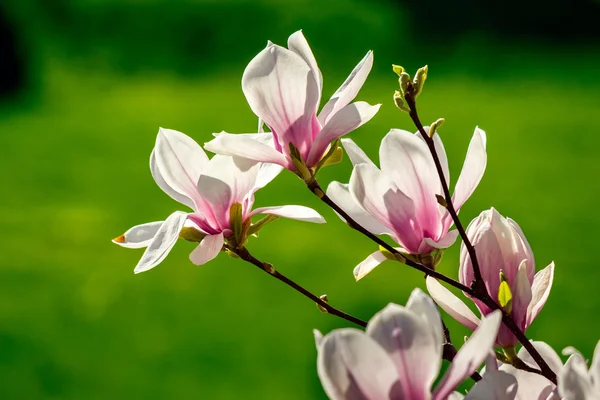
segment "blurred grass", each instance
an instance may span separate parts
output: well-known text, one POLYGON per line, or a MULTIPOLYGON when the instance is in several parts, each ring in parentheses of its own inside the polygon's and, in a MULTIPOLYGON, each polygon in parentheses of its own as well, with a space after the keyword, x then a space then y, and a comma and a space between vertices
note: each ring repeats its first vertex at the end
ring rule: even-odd
MULTIPOLYGON (((206 266, 196 268, 186 259, 193 245, 180 242, 166 260, 152 271, 134 277, 132 270, 142 252, 119 248, 109 241, 134 224, 162 219, 179 206, 159 190, 149 174, 148 159, 159 126, 181 130, 201 143, 210 139, 212 131, 249 132, 257 126, 238 85, 242 67, 195 78, 148 72, 130 76, 80 67, 54 60, 45 67, 39 97, 0 109, 0 167, 3 189, 0 198, 0 223, 3 231, 0 260, 0 399, 208 398, 324 398, 314 367, 316 358, 311 329, 326 332, 346 324, 319 312, 313 304, 249 265, 222 255, 206 266)), ((593 261, 600 215, 597 210, 599 164, 596 153, 600 123, 596 117, 600 85, 595 76, 595 59, 567 78, 559 77, 553 63, 527 61, 528 68, 517 70, 520 61, 517 57, 501 71, 516 71, 485 78, 456 67, 437 74, 435 64, 419 106, 424 122, 446 117, 442 133, 451 164, 452 182, 456 181, 473 128, 478 125, 488 133, 488 169, 479 188, 460 213, 466 223, 490 205, 519 222, 535 251, 538 270, 554 260, 558 268, 549 303, 528 332, 531 338, 547 341, 557 349, 571 344, 590 356, 600 330, 595 318, 600 303, 594 295, 600 274, 593 261)), ((286 173, 258 194, 256 205, 301 204, 315 207, 330 223, 321 226, 281 220, 268 227, 249 246, 252 252, 316 293, 328 293, 331 303, 366 320, 390 301, 404 304, 413 286, 424 287, 422 275, 398 264, 386 263, 358 284, 353 281, 352 268, 375 248, 372 244, 350 230, 310 195, 293 175, 286 173)), ((394 109, 390 101, 396 82, 388 67, 392 60, 376 58, 376 67, 358 99, 384 104, 377 118, 350 136, 375 159, 380 139, 392 127, 413 130, 408 117, 394 109)), ((333 92, 353 66, 324 64, 325 96, 333 92)), ((350 164, 346 161, 322 172, 321 183, 349 179, 350 164)), ((448 250, 441 269, 456 276, 458 248, 448 250)), ((457 344, 467 331, 449 322, 457 344)), ((564 69, 576 66, 572 59, 564 69)))

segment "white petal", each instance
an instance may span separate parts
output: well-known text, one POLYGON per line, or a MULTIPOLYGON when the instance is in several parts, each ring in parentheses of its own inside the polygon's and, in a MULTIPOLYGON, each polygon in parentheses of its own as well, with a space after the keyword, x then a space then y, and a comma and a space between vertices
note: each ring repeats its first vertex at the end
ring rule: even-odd
POLYGON ((180 231, 184 225, 188 214, 180 211, 176 211, 167 218, 158 230, 134 270, 134 274, 146 271, 154 267, 164 260, 178 239, 180 231))
POLYGON ((349 185, 334 181, 328 186, 326 194, 330 198, 355 221, 370 232, 377 235, 386 233, 390 233, 390 229, 386 227, 382 224, 370 214, 364 210, 352 196, 349 190, 349 185))
POLYGON ((468 308, 466 304, 462 301, 449 290, 439 283, 435 278, 427 277, 426 280, 426 285, 429 293, 435 302, 447 313, 454 319, 466 327, 471 330, 475 330, 480 322, 479 318, 468 308))
POLYGON ((120 246, 128 248, 142 248, 148 246, 159 229, 164 224, 163 220, 158 222, 152 222, 135 226, 131 228, 122 235, 112 240, 112 242, 120 246))
MULTIPOLYGON (((441 361, 442 342, 438 336, 430 331, 435 327, 429 325, 425 318, 419 315, 414 311, 395 304, 389 304, 369 321, 367 328, 367 334, 377 342, 388 354, 396 366, 399 378, 405 394, 411 394, 415 398, 422 399, 428 398, 433 383, 439 372, 441 361)), ((437 324, 438 328, 441 333, 441 323, 438 315, 437 324)))
MULTIPOLYGON (((539 341, 530 341, 534 347, 542 357, 548 364, 551 369, 556 373, 564 366, 561 360, 559 355, 555 352, 553 348, 546 343, 539 341)), ((527 351, 525 347, 521 347, 518 353, 519 358, 527 364, 534 368, 540 368, 531 356, 527 351)))
POLYGON ((209 159, 200 146, 191 138, 181 132, 161 128, 157 136, 156 142, 151 159, 151 170, 158 185, 168 194, 176 200, 193 208, 197 197, 196 183, 209 159), (185 201, 186 197, 190 201, 185 201))
POLYGON ((316 81, 319 88, 319 98, 316 104, 320 104, 320 96, 322 89, 322 76, 321 72, 318 67, 316 60, 308 43, 301 30, 292 34, 288 39, 288 48, 292 51, 299 55, 308 65, 313 73, 316 81))
POLYGON ((318 134, 313 143, 307 161, 307 166, 313 166, 318 163, 326 151, 330 143, 344 135, 356 129, 366 123, 378 112, 380 105, 372 106, 365 102, 355 102, 344 107, 331 117, 327 123, 318 134))
POLYGON ((450 394, 451 395, 447 397, 447 400, 464 400, 464 395, 458 392, 454 392, 450 394))
POLYGON ((218 255, 221 250, 223 246, 224 236, 222 232, 214 235, 207 235, 190 254, 190 260, 196 265, 202 265, 214 259, 218 255))
POLYGON ((361 279, 373 270, 373 269, 386 260, 386 258, 381 251, 376 251, 368 256, 368 257, 355 267, 353 271, 354 276, 357 281, 361 279))
MULTIPOLYGON (((465 398, 465 400, 512 400, 516 399, 518 387, 517 380, 511 375, 502 371, 491 371, 485 373, 482 380, 476 383, 474 387, 469 392, 465 398)), ((530 399, 521 399, 524 400, 536 400, 532 398, 530 399)))
POLYGON ((594 383, 594 386, 597 391, 600 391, 600 340, 595 348, 591 365, 589 369, 589 373, 594 383))
MULTIPOLYGON (((444 342, 443 329, 441 321, 441 317, 434 301, 420 289, 416 288, 412 292, 407 302, 406 307, 422 318, 426 325, 428 325, 430 332, 434 338, 434 342, 442 344, 444 342)), ((439 358, 441 359, 442 353, 441 355, 442 348, 440 344, 439 351, 439 358)))
POLYGON ((205 149, 217 154, 241 157, 267 163, 273 163, 285 166, 287 165, 286 158, 272 146, 264 143, 253 135, 243 134, 229 134, 224 132, 219 134, 212 140, 204 145, 205 149))
POLYGON ((457 387, 464 379, 472 374, 483 362, 493 347, 500 325, 502 316, 501 311, 497 310, 482 319, 479 326, 458 352, 443 378, 436 388, 434 395, 434 399, 443 399, 457 387))
POLYGON ((597 392, 593 388, 591 380, 587 373, 587 366, 585 360, 578 354, 573 354, 567 361, 564 367, 558 373, 558 386, 560 395, 569 400, 598 400, 599 397, 597 392))
POLYGON ((301 221, 316 223, 325 223, 325 220, 319 213, 312 209, 304 206, 296 205, 285 205, 283 206, 275 206, 258 208, 252 211, 251 215, 264 214, 268 214, 301 221))
POLYGON ((375 166, 375 165, 362 149, 351 139, 345 138, 340 140, 349 158, 353 165, 356 165, 362 163, 367 163, 371 164, 375 166))
MULTIPOLYGON (((260 118, 275 132, 288 142, 301 143, 307 135, 312 135, 313 124, 318 104, 320 93, 319 87, 309 66, 299 55, 292 51, 276 45, 271 45, 259 53, 249 64, 244 72, 242 80, 242 89, 253 112, 260 118)), ((281 146, 287 146, 286 142, 281 146)))
POLYGON ((536 273, 533 281, 532 290, 532 297, 528 311, 527 326, 529 326, 542 309, 549 296, 553 281, 554 269, 554 261, 545 268, 536 273))
POLYGON ((341 109, 350 103, 356 96, 363 85, 373 65, 373 54, 370 50, 361 61, 357 65, 351 73, 326 104, 323 108, 319 116, 319 120, 324 126, 331 117, 341 109))
POLYGON ((336 400, 355 399, 385 399, 398 378, 394 364, 382 348, 362 331, 350 328, 337 330, 325 336, 320 345, 317 363, 318 373, 324 389, 330 399, 336 400))
POLYGON ((483 130, 476 128, 475 132, 469 145, 466 157, 458 180, 454 190, 453 199, 454 206, 458 210, 472 194, 479 183, 484 173, 487 164, 486 141, 486 136, 483 130))
POLYGON ((397 189, 395 184, 389 178, 373 165, 363 163, 354 167, 350 181, 349 188, 353 197, 358 204, 382 224, 394 231, 400 241, 402 246, 409 251, 413 251, 419 247, 422 238, 415 235, 415 230, 420 229, 414 217, 414 203, 404 193, 397 189))
POLYGON ((459 234, 458 230, 451 230, 439 240, 436 242, 430 238, 424 238, 424 241, 430 246, 434 248, 440 249, 444 249, 450 247, 455 243, 457 238, 459 234))

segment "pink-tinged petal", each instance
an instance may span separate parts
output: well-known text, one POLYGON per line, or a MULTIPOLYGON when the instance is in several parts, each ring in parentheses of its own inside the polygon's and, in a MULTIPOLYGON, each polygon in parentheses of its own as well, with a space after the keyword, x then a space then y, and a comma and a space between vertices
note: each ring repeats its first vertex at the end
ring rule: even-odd
POLYGON ((528 276, 532 277, 535 273, 534 253, 523 231, 519 225, 515 221, 508 217, 506 219, 509 225, 514 231, 516 237, 515 241, 517 241, 520 245, 518 250, 527 256, 522 258, 526 258, 530 261, 528 265, 528 276))
POLYGON ((591 365, 589 369, 589 373, 592 379, 594 386, 596 390, 600 391, 600 340, 595 348, 591 365))
POLYGON ((531 284, 527 275, 527 260, 523 260, 519 266, 517 275, 511 287, 512 295, 512 310, 511 314, 513 319, 520 329, 525 330, 527 325, 526 324, 528 309, 532 299, 532 295, 531 284))
POLYGON ((392 230, 397 237, 400 245, 410 252, 415 252, 423 239, 415 232, 420 232, 418 223, 414 218, 414 206, 413 201, 397 188, 394 182, 373 165, 367 164, 359 164, 354 167, 349 185, 350 192, 357 203, 382 224, 392 230))
POLYGON ((382 171, 394 181, 399 189, 409 197, 414 203, 416 216, 422 230, 426 232, 424 237, 439 237, 442 233, 443 226, 442 221, 441 206, 437 203, 436 194, 442 194, 441 184, 430 152, 424 141, 416 134, 401 130, 393 129, 382 140, 380 148, 380 159, 382 171))
POLYGON ((320 349, 320 346, 324 338, 324 336, 319 330, 315 329, 313 329, 313 333, 315 341, 315 344, 317 351, 320 349))
POLYGON ((197 245, 195 249, 191 252, 189 257, 192 263, 196 265, 202 265, 214 259, 218 255, 221 250, 223 246, 224 236, 222 232, 214 235, 208 235, 197 245))
MULTIPOLYGON (((553 348, 546 343, 541 341, 530 341, 534 347, 542 357, 548 364, 551 369, 556 373, 563 367, 563 363, 559 356, 553 348)), ((522 346, 518 353, 519 358, 523 361, 530 366, 534 368, 540 368, 525 348, 522 346)))
POLYGON ((461 172, 454 190, 453 199, 454 206, 458 210, 472 194, 482 178, 487 164, 486 141, 486 136, 483 130, 476 128, 475 132, 469 145, 467 153, 461 172))
POLYGON ((349 158, 353 165, 356 165, 362 163, 366 163, 370 164, 375 165, 362 149, 351 139, 345 138, 340 140, 349 158))
POLYGON ((427 290, 435 302, 447 313, 454 319, 469 329, 473 331, 476 329, 480 322, 479 318, 467 307, 467 305, 450 291, 438 282, 435 278, 427 277, 426 282, 427 290))
POLYGON ((195 210, 195 200, 197 196, 195 184, 204 166, 208 161, 208 157, 199 145, 192 139, 183 133, 173 130, 160 128, 150 159, 150 167, 152 175, 159 187, 173 199, 195 210))
POLYGON ((292 51, 299 55, 308 65, 313 73, 314 77, 319 89, 319 98, 316 104, 320 104, 320 96, 322 89, 322 75, 315 58, 309 45, 301 30, 299 30, 291 35, 288 39, 288 48, 292 51))
POLYGON ((167 218, 158 230, 135 268, 134 273, 140 273, 151 269, 164 260, 178 239, 180 232, 186 220, 188 214, 180 211, 176 211, 167 218))
POLYGON ((112 240, 112 242, 122 247, 131 248, 143 248, 148 246, 164 222, 160 221, 158 222, 152 222, 135 226, 131 228, 122 235, 112 240))
POLYGON ((536 273, 533 281, 532 290, 532 298, 528 309, 527 326, 529 326, 540 312, 548 298, 552 287, 554 272, 554 261, 545 268, 536 273))
MULTIPOLYGON (((431 332, 436 325, 430 326, 428 320, 419 315, 415 311, 393 304, 389 304, 369 321, 367 328, 367 334, 383 348, 395 364, 400 382, 406 399, 428 399, 431 392, 431 386, 438 374, 441 363, 442 342, 441 337, 441 323, 438 316, 437 323, 439 335, 431 332)), ((425 296, 421 291, 421 297, 425 296)), ((435 308, 432 302, 431 307, 435 308)))
POLYGON ((274 178, 276 178, 283 169, 284 168, 280 165, 269 163, 263 163, 259 169, 257 178, 254 187, 254 191, 256 191, 270 183, 274 178))
MULTIPOLYGON (((445 151, 445 148, 441 139, 437 132, 433 137, 434 145, 437 154, 441 164, 445 179, 449 187, 450 184, 450 175, 448 162, 447 155, 445 151)), ((418 131, 415 135, 424 141, 425 140, 421 134, 418 131)), ((429 133, 430 127, 425 125, 424 129, 428 135, 429 133)))
MULTIPOLYGON (((230 207, 235 203, 245 204, 245 199, 251 194, 257 180, 260 164, 255 161, 242 158, 227 156, 215 155, 205 167, 203 173, 198 181, 198 192, 202 198, 210 204, 211 208, 214 212, 216 220, 222 230, 229 228, 229 219, 230 207)), ((250 203, 247 208, 251 207, 250 203)))
POLYGON ((460 348, 434 393, 433 400, 439 400, 443 399, 451 393, 464 379, 472 374, 483 362, 493 347, 500 325, 502 316, 501 312, 497 310, 482 319, 478 327, 464 345, 460 348))
POLYGON ((446 234, 439 240, 437 242, 430 238, 424 238, 425 243, 434 248, 439 249, 445 249, 451 246, 455 243, 458 236, 459 235, 458 230, 452 230, 446 234))
POLYGON ((313 143, 308 157, 307 164, 310 167, 315 166, 323 156, 327 149, 330 143, 344 135, 358 128, 368 121, 378 112, 380 105, 372 106, 365 102, 355 102, 344 107, 329 119, 327 123, 318 134, 313 143))
POLYGON ((285 167, 289 165, 288 161, 283 154, 279 152, 271 145, 264 143, 257 137, 255 138, 255 134, 229 134, 224 132, 219 134, 212 140, 204 145, 205 149, 217 154, 241 157, 267 163, 274 163, 285 167))
MULTIPOLYGON (((518 383, 514 376, 502 371, 491 371, 485 373, 482 380, 476 383, 466 396, 464 400, 513 400, 517 399, 518 383)), ((534 400, 532 397, 526 400, 534 400)))
POLYGON ((327 187, 327 196, 330 198, 355 221, 370 232, 377 235, 382 234, 387 234, 392 233, 390 229, 386 227, 370 214, 364 210, 352 196, 349 190, 349 185, 334 181, 327 187))
MULTIPOLYGON (((434 343, 438 343, 442 344, 444 340, 443 333, 443 327, 441 321, 441 317, 434 301, 420 289, 416 288, 412 292, 407 302, 406 307, 409 310, 413 312, 420 317, 429 328, 429 331, 433 338, 434 343)), ((439 357, 441 360, 442 354, 441 344, 439 348, 434 347, 434 350, 439 351, 439 357)))
POLYGON ((366 399, 386 399, 398 377, 394 364, 384 350, 373 340, 363 332, 352 328, 337 330, 325 336, 320 345, 317 363, 318 374, 324 389, 329 398, 333 400, 366 399))
POLYGON ((361 279, 373 270, 373 269, 386 260, 386 258, 381 251, 376 251, 368 256, 368 257, 355 267, 353 271, 354 276, 357 281, 361 279))
POLYGON ((348 77, 324 106, 319 116, 319 120, 323 126, 340 110, 350 103, 356 96, 363 85, 373 65, 373 54, 370 50, 361 61, 356 66, 348 77))
POLYGON ((588 374, 586 361, 584 359, 580 354, 573 354, 567 361, 562 369, 557 374, 559 394, 564 398, 568 400, 596 400, 599 398, 598 393, 594 388, 591 380, 588 374))
POLYGON ((258 208, 252 211, 251 215, 263 214, 267 214, 295 220, 316 223, 325 223, 325 220, 319 213, 312 209, 304 206, 296 205, 285 205, 283 206, 274 206, 258 208))
POLYGON ((242 80, 242 89, 253 112, 266 123, 279 138, 280 145, 286 149, 290 142, 294 143, 303 155, 307 151, 307 147, 313 138, 313 120, 316 114, 320 93, 319 87, 309 66, 299 55, 292 51, 276 45, 271 45, 259 53, 249 64, 244 72, 242 80))

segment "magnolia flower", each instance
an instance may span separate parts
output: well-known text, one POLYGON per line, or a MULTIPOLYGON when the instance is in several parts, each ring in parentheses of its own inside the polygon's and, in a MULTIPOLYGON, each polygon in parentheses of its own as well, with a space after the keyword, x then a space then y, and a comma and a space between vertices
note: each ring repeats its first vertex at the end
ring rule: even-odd
POLYGON ((267 184, 281 171, 281 167, 271 164, 262 164, 250 160, 228 156, 216 156, 209 160, 202 148, 191 138, 180 132, 160 128, 150 159, 150 167, 152 175, 158 186, 173 199, 193 210, 192 212, 175 211, 165 221, 155 222, 135 226, 112 241, 124 247, 135 248, 147 247, 145 252, 134 270, 137 273, 149 270, 157 265, 167 256, 179 237, 184 227, 192 229, 192 237, 201 241, 190 255, 191 261, 197 265, 204 264, 217 256, 223 245, 224 240, 232 237, 234 229, 233 224, 238 222, 243 226, 249 225, 251 217, 258 214, 266 214, 317 223, 326 222, 317 212, 307 207, 292 205, 257 208, 252 210, 255 192, 267 184), (238 207, 242 216, 239 221, 232 221, 232 206, 238 207))
MULTIPOLYGON (((468 225, 466 233, 475 248, 482 276, 489 294, 509 313, 519 328, 523 331, 527 329, 543 307, 549 295, 553 280, 554 262, 535 274, 535 263, 532 250, 518 224, 509 218, 502 217, 495 208, 483 212, 468 225), (500 293, 502 280, 504 289, 504 293, 500 293), (505 304, 507 298, 511 299, 505 304)), ((455 319, 470 329, 474 329, 479 323, 474 313, 459 299, 433 279, 427 279, 427 286, 430 294, 438 304, 455 319)), ((470 286, 474 279, 471 261, 464 243, 461 247, 459 278, 461 283, 470 286)), ((520 342, 506 326, 501 326, 496 343, 502 347, 511 347, 520 342)), ((487 315, 492 311, 478 299, 472 299, 482 315, 487 315)))
POLYGON ((432 394, 431 388, 439 372, 442 360, 443 332, 440 316, 433 301, 419 289, 414 289, 405 307, 390 304, 372 318, 367 325, 366 332, 352 328, 338 329, 322 337, 319 331, 315 333, 318 352, 318 373, 325 391, 331 399, 362 399, 377 400, 381 399, 440 400, 453 396, 452 391, 481 364, 491 350, 502 316, 497 312, 484 319, 477 330, 459 351, 443 377, 432 394))
POLYGON ((559 393, 566 400, 600 400, 600 340, 595 348, 592 363, 588 370, 587 363, 582 355, 577 351, 572 348, 565 349, 562 353, 572 354, 558 374, 559 393))
POLYGON ((252 135, 231 135, 224 132, 205 145, 206 150, 220 154, 239 156, 257 161, 274 163, 296 172, 290 153, 290 142, 296 148, 308 168, 312 168, 317 165, 326 152, 331 142, 348 133, 370 120, 378 111, 380 105, 372 106, 364 102, 351 103, 364 83, 372 67, 373 56, 370 50, 342 85, 325 105, 317 117, 317 112, 321 98, 322 88, 322 76, 311 50, 301 31, 297 31, 288 38, 288 49, 271 43, 251 61, 244 72, 242 79, 242 89, 252 110, 260 119, 262 128, 262 121, 270 128, 273 139, 272 145, 268 145, 260 141, 256 141, 252 135))
MULTIPOLYGON (((328 186, 327 195, 355 220, 373 234, 388 234, 408 253, 416 255, 429 254, 435 249, 447 248, 455 242, 458 234, 456 230, 448 231, 452 224, 452 219, 447 210, 437 203, 436 195, 443 194, 441 183, 432 157, 426 143, 420 135, 401 130, 393 129, 382 140, 379 153, 381 169, 377 167, 355 143, 349 139, 343 139, 342 143, 354 167, 349 185, 333 182, 328 186)), ((481 180, 487 161, 485 131, 476 128, 468 149, 465 161, 453 195, 453 202, 457 212, 471 195, 481 180)), ((387 258, 379 251, 372 254, 354 269, 355 278, 359 280, 387 258)), ((433 139, 448 185, 450 181, 447 157, 440 137, 435 133, 433 139)))
MULTIPOLYGON (((499 364, 493 352, 487 359, 483 379, 472 388, 467 396, 467 400, 474 399, 489 400, 561 400, 556 391, 556 385, 543 376, 538 374, 518 369, 508 364, 499 364)), ((562 361, 556 352, 547 344, 543 342, 531 341, 532 344, 553 371, 560 371, 562 367, 562 361)), ((521 348, 518 353, 518 357, 532 368, 539 368, 537 364, 529 354, 525 348, 521 348)))

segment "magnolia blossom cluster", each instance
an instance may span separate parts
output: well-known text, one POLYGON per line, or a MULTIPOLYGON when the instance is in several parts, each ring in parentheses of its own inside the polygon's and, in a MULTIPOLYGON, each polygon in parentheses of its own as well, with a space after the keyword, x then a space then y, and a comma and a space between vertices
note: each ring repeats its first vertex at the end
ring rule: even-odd
MULTIPOLYGON (((456 214, 477 188, 487 165, 486 132, 476 127, 452 195, 441 202, 440 197, 451 184, 448 161, 442 140, 435 128, 420 127, 417 133, 392 128, 382 139, 379 151, 379 166, 350 139, 339 139, 374 118, 380 106, 354 100, 373 66, 373 52, 368 52, 319 112, 324 78, 301 31, 291 34, 286 48, 270 42, 247 66, 242 76, 242 91, 260 123, 256 132, 238 134, 218 133, 203 148, 216 154, 210 159, 201 146, 185 134, 169 129, 160 129, 150 159, 150 173, 159 187, 187 211, 175 211, 164 220, 137 225, 112 241, 123 247, 146 249, 134 270, 137 274, 160 264, 180 238, 197 244, 189 259, 198 266, 215 259, 222 250, 233 255, 245 254, 249 238, 269 223, 280 217, 316 223, 326 222, 315 210, 301 205, 290 205, 254 207, 255 193, 274 179, 284 168, 293 172, 314 188, 318 170, 339 160, 343 148, 354 167, 347 183, 332 182, 325 192, 312 192, 338 206, 338 216, 374 235, 387 235, 401 256, 434 270, 443 250, 453 245, 460 235, 447 202, 451 201, 456 214)), ((445 399, 533 399, 600 400, 600 343, 590 365, 577 350, 565 348, 566 363, 545 342, 533 341, 532 345, 556 375, 558 383, 530 370, 540 368, 524 347, 517 351, 519 342, 514 329, 501 322, 508 317, 522 333, 533 323, 549 297, 554 275, 554 263, 536 272, 534 254, 520 226, 493 208, 482 212, 468 226, 461 246, 458 278, 463 287, 470 287, 477 277, 466 240, 474 246, 485 290, 498 308, 469 292, 463 301, 430 275, 425 282, 430 296, 416 288, 404 307, 392 303, 373 316, 364 330, 346 327, 323 335, 316 330, 317 370, 326 394, 332 399, 440 400, 445 399), (438 307, 474 332, 453 357, 445 373, 435 386, 447 340, 438 307), (455 389, 476 372, 485 361, 480 380, 464 395, 455 389), (479 311, 477 316, 468 302, 479 311)), ((353 268, 356 280, 362 279, 384 261, 400 259, 381 247, 353 268)), ((414 96, 403 70, 398 70, 403 93, 395 97, 414 96)), ((409 97, 399 107, 410 112, 409 97)), ((418 93, 423 83, 415 81, 418 93)), ((263 268, 272 275, 275 269, 263 268)))

